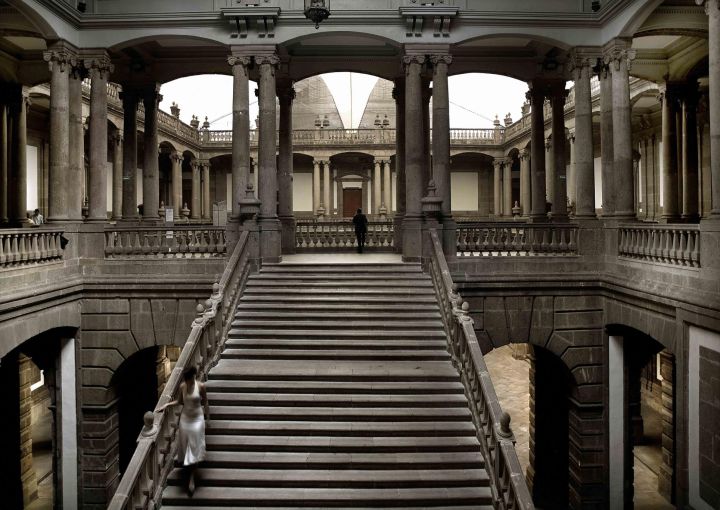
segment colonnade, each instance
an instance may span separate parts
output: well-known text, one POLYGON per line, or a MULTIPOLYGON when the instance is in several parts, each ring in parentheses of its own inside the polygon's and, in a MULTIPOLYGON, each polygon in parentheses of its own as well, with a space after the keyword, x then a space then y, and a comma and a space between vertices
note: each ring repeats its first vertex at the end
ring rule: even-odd
POLYGON ((28 223, 27 214, 26 191, 27 184, 26 167, 27 125, 27 109, 30 101, 26 89, 20 85, 14 85, 4 84, 0 90, 0 182, 8 193, 0 193, 0 222, 21 225, 28 223))

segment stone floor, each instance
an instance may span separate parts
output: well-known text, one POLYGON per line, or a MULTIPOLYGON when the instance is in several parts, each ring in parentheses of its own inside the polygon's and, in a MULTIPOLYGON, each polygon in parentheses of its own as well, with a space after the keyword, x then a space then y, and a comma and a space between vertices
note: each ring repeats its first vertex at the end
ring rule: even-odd
MULTIPOLYGON (((485 360, 492 378, 502 408, 511 415, 511 427, 516 437, 516 448, 521 466, 525 472, 529 463, 529 361, 514 359, 512 346, 506 346, 496 349, 485 355, 485 360)), ((670 510, 675 508, 657 492, 657 472, 661 457, 661 453, 657 441, 651 439, 644 444, 634 447, 635 461, 635 500, 634 509, 639 510, 670 510)), ((653 437, 661 426, 659 413, 650 406, 642 406, 646 434, 653 437)))
POLYGON ((283 255, 282 259, 282 263, 296 263, 300 264, 315 263, 320 264, 324 263, 331 264, 345 263, 350 264, 359 264, 366 263, 370 264, 381 263, 402 263, 400 254, 384 253, 366 253, 360 254, 349 252, 347 253, 330 253, 324 254, 312 253, 288 255, 283 255))

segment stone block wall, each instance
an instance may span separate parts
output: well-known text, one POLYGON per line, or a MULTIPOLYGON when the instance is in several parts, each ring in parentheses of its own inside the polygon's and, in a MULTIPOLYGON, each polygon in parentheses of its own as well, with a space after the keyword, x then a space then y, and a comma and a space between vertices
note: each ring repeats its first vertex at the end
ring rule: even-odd
POLYGON ((720 425, 720 401, 718 397, 720 393, 720 352, 701 346, 700 351, 699 379, 700 383, 699 391, 700 467, 700 497, 713 508, 720 508, 720 425))
POLYGON ((18 362, 20 416, 20 466, 23 491, 23 499, 26 507, 38 497, 38 487, 36 474, 32 462, 32 404, 31 385, 34 379, 35 368, 31 359, 23 354, 19 354, 18 362))

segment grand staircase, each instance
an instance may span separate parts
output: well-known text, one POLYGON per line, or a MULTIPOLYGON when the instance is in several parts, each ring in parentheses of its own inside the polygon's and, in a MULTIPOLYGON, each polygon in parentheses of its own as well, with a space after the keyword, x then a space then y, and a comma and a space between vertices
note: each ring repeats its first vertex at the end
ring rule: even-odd
POLYGON ((210 372, 207 384, 211 418, 207 425, 207 460, 198 471, 198 487, 193 497, 186 496, 180 469, 173 470, 163 494, 163 508, 269 507, 274 508, 492 508, 489 481, 458 373, 452 365, 431 280, 416 264, 308 265, 284 264, 264 265, 259 274, 251 276, 239 304, 220 362, 210 372))

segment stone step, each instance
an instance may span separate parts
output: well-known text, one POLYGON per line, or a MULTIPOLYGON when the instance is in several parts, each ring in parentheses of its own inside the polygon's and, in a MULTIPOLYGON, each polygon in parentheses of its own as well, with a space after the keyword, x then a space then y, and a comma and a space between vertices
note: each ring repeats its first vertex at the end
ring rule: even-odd
POLYGON ((395 359, 402 360, 440 361, 448 359, 450 355, 447 351, 437 350, 380 350, 366 349, 360 350, 342 349, 325 350, 315 349, 310 350, 294 349, 244 349, 226 348, 221 355, 222 359, 248 359, 303 360, 343 360, 366 361, 395 359))
POLYGON ((382 421, 329 421, 325 422, 311 421, 244 421, 222 420, 214 417, 206 423, 206 434, 260 435, 303 436, 401 437, 416 436, 432 437, 447 436, 476 436, 475 428, 470 421, 406 421, 401 423, 382 421))
MULTIPOLYGON (((403 510, 427 510, 430 508, 433 510, 495 510, 491 504, 486 505, 459 505, 447 506, 443 505, 423 506, 419 507, 413 506, 402 506, 403 510)), ((177 505, 172 505, 162 504, 162 510, 176 510, 185 509, 190 507, 196 510, 227 510, 228 506, 218 506, 198 505, 190 498, 177 505), (190 506, 179 506, 182 504, 190 506)), ((311 505, 301 506, 258 506, 256 503, 251 506, 233 506, 233 508, 246 508, 268 510, 325 510, 329 506, 315 506, 311 505)), ((367 506, 363 505, 350 507, 346 506, 332 506, 333 510, 375 510, 387 508, 383 505, 379 506, 367 506)))
POLYGON ((312 279, 298 279, 290 277, 284 278, 268 278, 263 276, 258 278, 248 280, 247 289, 252 289, 258 287, 283 287, 292 288, 296 287, 311 288, 338 288, 351 289, 360 288, 364 289, 383 288, 393 287, 394 288, 432 288, 432 282, 424 278, 410 279, 394 279, 381 276, 377 278, 369 279, 359 279, 351 276, 351 277, 341 279, 327 280, 318 278, 312 279))
POLYGON ((286 393, 230 393, 218 392, 208 389, 208 401, 214 405, 241 405, 260 406, 264 405, 287 406, 320 406, 340 408, 345 407, 458 407, 467 408, 467 402, 464 395, 456 394, 422 395, 414 395, 392 394, 388 393, 372 395, 347 393, 343 394, 308 394, 286 393))
POLYGON ((406 295, 366 295, 359 301, 357 295, 289 295, 260 293, 251 295, 244 294, 240 299, 240 306, 250 301, 254 304, 267 303, 273 303, 273 308, 286 309, 291 305, 297 303, 313 306, 339 305, 344 310, 363 309, 362 305, 376 306, 381 305, 385 308, 384 304, 394 305, 405 310, 417 310, 427 308, 429 304, 433 310, 437 309, 436 299, 434 295, 414 295, 411 299, 406 295))
POLYGON ((434 290, 431 286, 413 287, 409 286, 405 287, 388 285, 383 287, 371 288, 367 286, 362 286, 357 288, 330 286, 326 288, 307 285, 289 286, 283 286, 278 288, 262 285, 247 286, 243 293, 243 297, 249 297, 260 294, 267 295, 280 294, 284 296, 301 295, 312 295, 351 296, 355 297, 368 296, 400 296, 404 297, 421 295, 434 297, 434 290))
POLYGON ((294 328, 307 329, 312 328, 335 329, 357 328, 410 329, 429 329, 434 328, 440 330, 444 327, 439 319, 427 320, 398 320, 376 319, 354 319, 342 320, 320 319, 276 320, 245 318, 232 320, 231 328, 245 328, 249 329, 258 328, 294 328))
POLYGON ((282 360, 278 361, 252 360, 231 360, 221 359, 209 374, 209 379, 250 379, 254 380, 265 379, 277 380, 288 379, 302 380, 351 381, 455 381, 459 380, 459 374, 450 363, 433 361, 352 362, 344 361, 339 362, 319 360, 309 364, 299 364, 294 361, 282 360))
MULTIPOLYGON (((206 469, 201 467, 198 471, 197 476, 200 485, 208 487, 275 487, 279 485, 286 487, 315 487, 388 488, 466 486, 489 486, 489 480, 486 471, 482 469, 393 470, 316 470, 312 469, 302 470, 255 470, 239 469, 235 470, 217 469, 206 469)), ((181 469, 174 469, 168 477, 169 485, 180 485, 184 483, 184 474, 181 469)))
POLYGON ((247 306, 238 309, 235 314, 236 319, 252 318, 258 320, 323 320, 332 319, 355 320, 361 319, 384 320, 406 320, 410 321, 425 320, 442 320, 439 311, 423 310, 421 313, 416 310, 404 311, 400 310, 392 311, 379 311, 383 308, 358 311, 354 310, 326 310, 319 307, 315 309, 301 310, 292 309, 288 310, 260 311, 247 306))
POLYGON ((441 328, 431 329, 426 328, 414 330, 401 329, 386 331, 375 329, 353 330, 345 330, 339 329, 335 330, 313 329, 284 329, 278 328, 256 329, 245 329, 233 327, 228 333, 228 338, 272 338, 276 339, 285 338, 318 339, 327 338, 339 341, 346 339, 419 339, 425 338, 434 339, 445 339, 445 332, 441 328))
POLYGON ((376 350, 426 350, 447 351, 447 344, 445 340, 431 339, 400 340, 396 339, 355 339, 351 341, 341 342, 335 339, 317 339, 311 340, 300 338, 268 339, 250 339, 228 338, 225 344, 225 354, 231 349, 267 349, 290 350, 334 350, 339 351, 369 349, 376 350))
POLYGON ((187 497, 184 488, 177 486, 167 486, 163 496, 163 508, 167 505, 205 505, 228 506, 251 505, 261 507, 289 503, 295 506, 319 505, 324 508, 346 505, 356 506, 373 505, 384 508, 397 507, 401 508, 420 504, 425 506, 439 504, 487 505, 491 503, 491 492, 489 487, 456 487, 391 489, 303 488, 218 487, 205 487, 200 485, 190 501, 187 497))
POLYGON ((269 436, 214 435, 208 434, 206 440, 208 450, 219 451, 247 451, 300 452, 347 453, 397 453, 420 452, 476 452, 480 446, 476 438, 469 436, 423 437, 353 437, 309 436, 303 437, 269 436))
POLYGON ((275 310, 279 313, 321 313, 325 311, 331 312, 368 313, 382 312, 391 313, 400 312, 414 314, 422 314, 426 313, 439 314, 438 306, 434 299, 414 300, 410 303, 402 302, 395 300, 369 299, 362 302, 344 303, 336 299, 323 301, 322 299, 306 300, 299 298, 293 301, 283 302, 282 298, 275 296, 268 297, 262 302, 251 300, 240 301, 235 313, 260 310, 275 310))
POLYGON ((271 406, 216 405, 212 402, 209 408, 211 418, 216 419, 252 420, 329 421, 391 421, 395 422, 408 421, 448 421, 467 420, 471 418, 470 412, 467 407, 445 407, 441 408, 429 407, 339 407, 271 406))
POLYGON ((389 264, 383 263, 351 264, 322 264, 324 263, 312 264, 288 263, 283 262, 278 264, 264 263, 260 270, 260 274, 280 272, 299 272, 317 274, 324 274, 333 272, 338 273, 361 273, 365 272, 378 273, 398 273, 402 272, 413 273, 422 273, 422 268, 420 264, 393 263, 389 264))
POLYGON ((348 381, 308 381, 286 380, 282 381, 270 380, 233 380, 211 379, 206 382, 206 386, 209 392, 241 393, 245 392, 256 393, 264 392, 273 393, 291 393, 300 395, 307 394, 346 394, 381 395, 387 393, 409 395, 434 395, 457 394, 464 395, 464 388, 461 382, 457 381, 445 382, 438 381, 432 382, 413 381, 411 385, 405 382, 380 382, 372 381, 368 382, 348 381))
POLYGON ((431 283, 431 279, 426 275, 421 272, 333 272, 326 273, 290 271, 284 272, 262 272, 253 274, 248 277, 248 282, 267 281, 280 281, 290 279, 304 281, 321 281, 332 282, 353 281, 357 282, 392 281, 400 280, 407 281, 421 281, 431 283))

